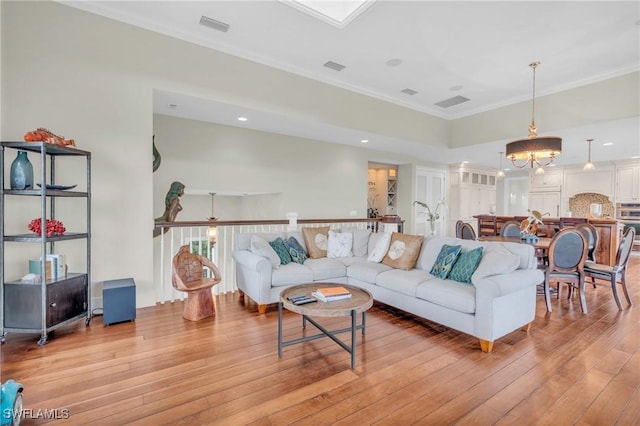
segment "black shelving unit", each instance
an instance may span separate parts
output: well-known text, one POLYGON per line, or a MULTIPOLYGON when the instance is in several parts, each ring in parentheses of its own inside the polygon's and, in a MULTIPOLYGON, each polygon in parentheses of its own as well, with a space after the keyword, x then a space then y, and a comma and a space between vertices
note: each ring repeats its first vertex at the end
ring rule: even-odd
POLYGON ((39 345, 45 345, 49 333, 60 327, 81 319, 88 325, 91 319, 90 305, 91 295, 90 277, 91 257, 91 153, 72 147, 56 145, 40 142, 0 142, 0 211, 2 215, 0 222, 0 232, 2 251, 0 258, 0 277, 2 281, 0 289, 0 334, 3 344, 7 333, 40 333, 39 345), (40 271, 46 271, 46 255, 54 253, 56 242, 86 239, 86 271, 78 273, 67 273, 64 278, 54 279, 43 279, 36 283, 21 281, 16 271, 12 280, 7 280, 7 275, 13 273, 6 268, 7 246, 16 243, 27 243, 40 244, 41 259, 40 271), (67 198, 86 198, 86 232, 66 232, 62 235, 49 236, 32 234, 6 234, 6 203, 21 197, 40 197, 40 217, 44 228, 47 219, 56 219, 55 212, 56 200, 67 198), (6 188, 5 175, 5 154, 6 150, 12 150, 32 152, 39 155, 40 179, 40 188, 20 190, 6 188), (86 158, 86 191, 59 190, 55 185, 56 167, 56 158, 64 156, 86 158))

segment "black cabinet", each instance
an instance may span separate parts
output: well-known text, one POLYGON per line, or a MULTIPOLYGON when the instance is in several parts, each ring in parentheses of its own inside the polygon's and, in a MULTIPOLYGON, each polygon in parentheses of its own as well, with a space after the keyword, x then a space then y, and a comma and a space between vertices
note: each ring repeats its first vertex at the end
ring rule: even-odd
POLYGON ((89 324, 91 317, 90 306, 91 294, 90 290, 91 212, 91 153, 72 147, 54 145, 41 142, 0 142, 0 211, 2 215, 0 222, 1 251, 0 262, 0 308, 0 333, 3 343, 6 332, 41 333, 40 346, 47 342, 48 333, 71 322, 83 319, 89 324), (28 259, 9 258, 10 246, 23 243, 31 243, 39 245, 40 261, 40 271, 46 271, 47 256, 54 254, 65 254, 64 241, 83 240, 87 243, 85 251, 81 256, 75 248, 74 257, 83 256, 85 272, 61 273, 52 279, 29 282, 20 279, 24 272, 16 271, 16 264, 28 265, 28 259), (86 200, 86 229, 77 229, 73 224, 65 222, 66 231, 61 235, 41 236, 34 233, 15 233, 10 231, 17 228, 24 232, 30 217, 39 217, 44 225, 48 219, 56 219, 56 203, 71 198, 86 200), (35 153, 34 172, 39 163, 39 181, 35 188, 21 189, 9 189, 5 177, 8 161, 5 157, 5 150, 15 150, 35 153), (75 157, 86 160, 86 188, 75 189, 76 185, 64 186, 56 184, 56 157, 75 157), (18 204, 29 198, 39 197, 40 209, 29 212, 29 203, 18 204), (11 220, 11 230, 6 226, 7 216, 11 211, 15 215, 11 220), (20 207, 20 217, 15 217, 16 207, 7 208, 11 202, 20 207))

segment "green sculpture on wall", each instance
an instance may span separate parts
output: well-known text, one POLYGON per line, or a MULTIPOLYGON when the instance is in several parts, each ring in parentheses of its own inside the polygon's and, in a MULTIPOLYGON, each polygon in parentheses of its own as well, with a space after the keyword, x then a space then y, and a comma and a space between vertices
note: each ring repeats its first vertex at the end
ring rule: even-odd
POLYGON ((155 145, 155 136, 154 134, 152 139, 153 153, 153 172, 154 172, 159 168, 161 161, 161 156, 155 145))
MULTIPOLYGON (((160 222, 172 222, 176 220, 177 215, 182 209, 180 202, 180 198, 184 193, 185 185, 175 180, 171 185, 169 190, 165 198, 165 210, 163 215, 154 219, 156 224, 160 222)), ((154 227, 153 234, 154 237, 158 236, 162 233, 166 233, 169 228, 162 228, 154 227)))

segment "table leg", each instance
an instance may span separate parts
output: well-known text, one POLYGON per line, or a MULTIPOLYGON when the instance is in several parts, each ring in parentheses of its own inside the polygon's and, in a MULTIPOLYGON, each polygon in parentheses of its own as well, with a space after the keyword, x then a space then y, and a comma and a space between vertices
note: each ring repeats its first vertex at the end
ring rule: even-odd
MULTIPOLYGON (((357 333, 356 324, 357 315, 355 310, 351 310, 352 326, 352 332, 351 355, 351 369, 355 368, 356 346, 356 331, 357 333)), ((364 332, 364 327, 363 330, 364 332)))
POLYGON ((364 310, 362 313, 362 333, 363 337, 365 335, 366 323, 366 313, 364 310))
POLYGON ((282 356, 282 324, 283 306, 282 302, 278 302, 278 355, 280 359, 282 356))

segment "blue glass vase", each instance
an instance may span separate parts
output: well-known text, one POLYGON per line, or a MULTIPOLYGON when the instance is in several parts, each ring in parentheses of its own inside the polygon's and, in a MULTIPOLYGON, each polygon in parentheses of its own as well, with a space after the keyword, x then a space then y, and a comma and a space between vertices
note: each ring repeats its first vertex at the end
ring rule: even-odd
POLYGON ((10 188, 21 190, 33 188, 33 167, 27 156, 27 151, 18 151, 18 155, 11 164, 10 173, 10 188))

